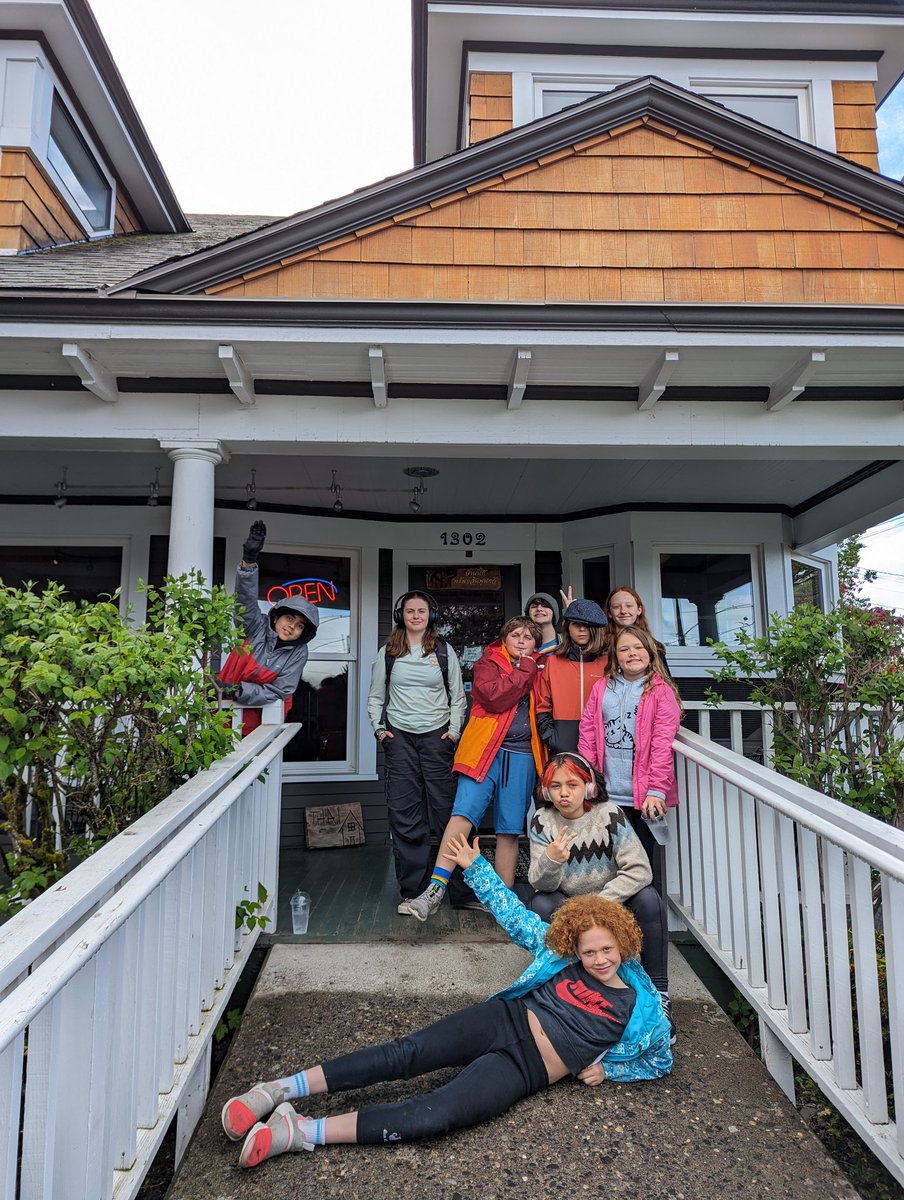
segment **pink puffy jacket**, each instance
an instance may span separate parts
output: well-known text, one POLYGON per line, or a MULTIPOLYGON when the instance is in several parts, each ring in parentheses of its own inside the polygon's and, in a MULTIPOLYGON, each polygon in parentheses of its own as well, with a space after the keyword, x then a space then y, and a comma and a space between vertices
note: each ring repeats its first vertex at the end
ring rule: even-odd
MULTIPOLYGON (((636 745, 633 772, 634 808, 640 809, 646 796, 651 789, 665 794, 667 806, 675 806, 678 800, 672 744, 680 724, 681 710, 673 691, 658 674, 654 676, 652 688, 642 695, 638 705, 635 733, 636 745)), ((605 737, 602 708, 607 679, 601 679, 594 685, 580 720, 578 753, 587 758, 602 774, 605 749, 605 737)))

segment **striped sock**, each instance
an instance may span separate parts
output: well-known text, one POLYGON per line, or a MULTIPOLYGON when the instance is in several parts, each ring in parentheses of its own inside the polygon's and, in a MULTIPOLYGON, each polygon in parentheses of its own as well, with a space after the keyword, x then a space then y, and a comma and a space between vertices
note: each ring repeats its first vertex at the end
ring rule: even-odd
POLYGON ((452 872, 435 866, 431 876, 430 887, 431 892, 436 886, 445 892, 452 872))
POLYGON ((285 1099, 292 1100, 306 1097, 310 1095, 310 1087, 305 1072, 301 1071, 292 1076, 275 1081, 278 1086, 282 1087, 285 1099))
POLYGON ((312 1145, 325 1145, 325 1119, 312 1119, 296 1116, 296 1125, 305 1142, 312 1145))

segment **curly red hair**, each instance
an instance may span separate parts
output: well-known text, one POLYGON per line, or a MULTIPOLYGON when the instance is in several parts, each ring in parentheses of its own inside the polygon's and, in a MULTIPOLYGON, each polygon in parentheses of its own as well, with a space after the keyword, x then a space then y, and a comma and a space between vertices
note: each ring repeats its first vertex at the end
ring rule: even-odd
POLYGON ((608 930, 616 940, 623 960, 639 957, 642 944, 642 933, 632 913, 620 903, 607 900, 596 894, 571 897, 556 910, 552 916, 545 937, 546 946, 561 957, 576 956, 579 936, 595 927, 602 927, 608 930))

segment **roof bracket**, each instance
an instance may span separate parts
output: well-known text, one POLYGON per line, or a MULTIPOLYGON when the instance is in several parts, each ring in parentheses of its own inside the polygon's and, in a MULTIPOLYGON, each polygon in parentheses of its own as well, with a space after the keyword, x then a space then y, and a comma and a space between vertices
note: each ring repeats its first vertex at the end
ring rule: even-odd
POLYGON ((771 386, 769 396, 766 402, 766 410, 770 412, 780 411, 791 404, 805 389, 808 382, 826 360, 826 352, 822 350, 813 350, 795 364, 777 381, 771 386))
POLYGON ((509 410, 519 409, 523 401, 532 359, 532 351, 525 349, 517 349, 508 386, 507 405, 509 410))
POLYGON ((369 347, 368 354, 374 405, 377 408, 386 408, 388 404, 388 399, 385 372, 385 363, 382 347, 369 347))
POLYGON ((240 355, 232 345, 220 344, 218 350, 218 356, 231 389, 242 405, 250 407, 255 405, 256 397, 253 378, 240 355))
POLYGON ((679 351, 667 350, 662 353, 639 385, 637 405, 638 411, 646 411, 653 408, 661 397, 667 386, 670 379, 680 360, 679 351))
POLYGON ((85 388, 107 403, 115 403, 120 399, 116 379, 110 371, 95 360, 89 352, 76 343, 64 343, 61 349, 62 357, 70 363, 74 371, 80 378, 85 388))

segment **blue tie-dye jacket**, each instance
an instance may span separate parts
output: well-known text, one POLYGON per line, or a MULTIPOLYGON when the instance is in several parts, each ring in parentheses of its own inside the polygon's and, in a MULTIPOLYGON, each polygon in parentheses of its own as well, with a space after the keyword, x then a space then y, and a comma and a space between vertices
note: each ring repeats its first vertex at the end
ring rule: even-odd
MULTIPOLYGON (((607 1081, 630 1082, 658 1078, 671 1073, 670 1027, 656 989, 640 963, 633 959, 622 963, 617 974, 635 991, 637 1000, 621 1040, 601 1056, 607 1081)), ((533 960, 515 982, 497 995, 502 998, 519 997, 541 985, 575 959, 558 956, 543 943, 548 924, 528 909, 511 890, 507 888, 483 856, 479 856, 464 873, 465 880, 513 942, 535 955, 533 960)))

